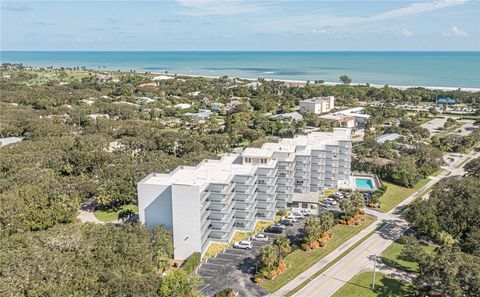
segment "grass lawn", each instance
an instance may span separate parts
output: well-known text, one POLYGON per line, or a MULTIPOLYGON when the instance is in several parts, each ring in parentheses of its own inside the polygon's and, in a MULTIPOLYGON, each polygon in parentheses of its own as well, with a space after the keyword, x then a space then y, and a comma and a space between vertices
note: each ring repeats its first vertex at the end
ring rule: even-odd
POLYGON ((226 249, 229 245, 224 243, 211 243, 209 247, 205 253, 202 259, 205 260, 209 258, 226 249))
POLYGON ((275 277, 275 279, 266 281, 260 284, 264 288, 270 292, 274 292, 296 277, 328 254, 349 239, 375 221, 375 218, 367 216, 362 225, 356 226, 336 225, 330 232, 332 238, 327 243, 325 247, 308 252, 306 252, 300 249, 296 250, 286 257, 285 259, 288 269, 281 274, 275 277))
POLYGON ((409 296, 412 292, 412 288, 410 284, 390 277, 384 274, 377 272, 375 276, 376 277, 375 284, 375 290, 371 290, 373 275, 372 277, 373 272, 365 272, 359 274, 354 277, 332 296, 335 297, 376 297, 399 296, 409 296))
POLYGON ((230 244, 233 244, 246 239, 249 238, 252 234, 251 232, 237 231, 234 235, 230 241, 230 244))
POLYGON ((383 182, 387 187, 385 194, 380 197, 381 207, 377 210, 387 212, 389 211, 412 194, 421 188, 429 182, 428 178, 425 179, 421 180, 412 188, 408 188, 400 186, 387 182, 383 182))
MULTIPOLYGON (((402 251, 405 245, 401 240, 397 240, 391 244, 388 248, 383 251, 381 258, 384 263, 388 265, 405 271, 412 272, 418 272, 418 263, 414 262, 406 261, 400 257, 402 251)), ((428 253, 434 252, 435 246, 431 245, 424 245, 424 250, 428 253)))
POLYGON ((254 229, 253 233, 256 233, 261 232, 270 226, 274 224, 273 222, 262 221, 258 221, 254 229))
POLYGON ((430 176, 435 177, 437 176, 445 170, 443 168, 439 168, 439 169, 432 173, 430 176))
POLYGON ((325 190, 323 195, 319 195, 318 197, 318 201, 322 201, 326 198, 327 198, 331 195, 336 192, 338 192, 338 190, 336 189, 329 188, 325 189, 325 190))
POLYGON ((100 220, 104 222, 110 222, 115 220, 118 219, 118 213, 122 210, 126 209, 130 209, 134 211, 136 213, 138 213, 138 206, 133 204, 128 204, 130 205, 126 205, 122 206, 115 210, 107 211, 99 210, 94 212, 95 217, 100 220))

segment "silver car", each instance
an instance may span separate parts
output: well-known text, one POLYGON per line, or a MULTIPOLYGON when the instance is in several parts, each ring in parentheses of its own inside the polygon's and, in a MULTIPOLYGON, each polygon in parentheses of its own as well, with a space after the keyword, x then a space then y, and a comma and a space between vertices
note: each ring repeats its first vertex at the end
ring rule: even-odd
POLYGON ((243 249, 249 250, 252 249, 252 243, 251 241, 243 240, 239 242, 234 245, 234 248, 243 249))
POLYGON ((262 233, 259 233, 252 237, 252 240, 258 241, 262 241, 267 242, 269 238, 268 236, 262 233))

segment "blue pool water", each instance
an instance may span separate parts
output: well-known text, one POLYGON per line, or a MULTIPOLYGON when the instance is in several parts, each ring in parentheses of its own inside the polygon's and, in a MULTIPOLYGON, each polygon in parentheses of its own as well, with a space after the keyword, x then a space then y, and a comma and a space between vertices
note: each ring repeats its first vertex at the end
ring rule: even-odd
POLYGON ((375 188, 372 179, 368 178, 355 178, 355 185, 357 189, 370 190, 374 190, 375 188))

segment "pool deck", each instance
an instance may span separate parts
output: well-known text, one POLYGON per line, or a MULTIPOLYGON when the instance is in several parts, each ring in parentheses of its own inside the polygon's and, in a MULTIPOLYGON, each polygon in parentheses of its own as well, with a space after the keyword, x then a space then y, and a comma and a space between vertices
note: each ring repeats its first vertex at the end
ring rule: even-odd
POLYGON ((378 178, 375 174, 361 173, 353 173, 350 177, 349 183, 349 187, 353 190, 364 192, 374 192, 381 184, 378 178), (357 187, 356 180, 358 178, 365 179, 369 179, 371 180, 373 184, 373 188, 371 189, 365 188, 361 188, 357 187))

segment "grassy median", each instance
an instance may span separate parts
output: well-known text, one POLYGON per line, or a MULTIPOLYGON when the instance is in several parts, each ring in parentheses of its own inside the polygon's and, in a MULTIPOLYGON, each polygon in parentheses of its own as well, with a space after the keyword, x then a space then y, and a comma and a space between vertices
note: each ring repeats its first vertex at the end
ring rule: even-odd
POLYGON ((375 218, 366 215, 366 220, 361 225, 357 226, 336 225, 331 231, 332 238, 328 241, 326 246, 312 251, 306 252, 300 249, 296 250, 286 257, 285 259, 288 269, 281 274, 275 277, 275 279, 266 281, 260 284, 265 289, 270 292, 274 292, 286 284, 334 250, 349 239, 364 229, 375 221, 375 218))
POLYGON ((406 282, 392 278, 382 273, 376 273, 375 290, 372 290, 371 286, 372 284, 373 272, 364 272, 355 276, 333 295, 333 297, 369 297, 392 296, 410 296, 412 292, 412 286, 406 282))
POLYGON ((107 223, 118 219, 118 215, 122 210, 129 209, 136 213, 138 213, 138 206, 136 205, 131 204, 127 205, 124 205, 114 210, 105 211, 101 210, 98 210, 94 212, 95 217, 99 220, 107 223))
POLYGON ((383 182, 387 187, 385 194, 380 197, 381 207, 377 210, 384 212, 388 212, 412 194, 424 186, 429 182, 428 178, 420 180, 413 188, 408 188, 400 186, 387 182, 383 182))

